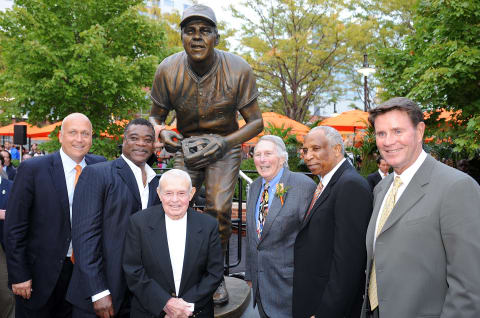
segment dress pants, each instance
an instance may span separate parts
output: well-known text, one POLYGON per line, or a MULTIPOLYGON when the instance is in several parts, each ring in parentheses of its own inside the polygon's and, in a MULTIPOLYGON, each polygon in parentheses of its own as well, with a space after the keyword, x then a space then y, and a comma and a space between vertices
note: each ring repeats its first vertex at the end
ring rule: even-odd
POLYGON ((260 296, 260 292, 257 290, 256 296, 257 295, 256 299, 256 303, 260 317, 263 318, 269 318, 265 312, 262 304, 260 296))
MULTIPOLYGON (((17 302, 15 309, 15 318, 72 318, 72 306, 65 298, 73 269, 73 265, 70 258, 66 258, 56 285, 50 297, 45 305, 41 309, 31 310, 23 306, 17 302)), ((36 291, 32 291, 33 294, 36 291)))
POLYGON ((15 300, 14 296, 12 292, 8 287, 8 275, 7 268, 6 259, 3 248, 0 243, 0 318, 13 318, 14 316, 15 300))

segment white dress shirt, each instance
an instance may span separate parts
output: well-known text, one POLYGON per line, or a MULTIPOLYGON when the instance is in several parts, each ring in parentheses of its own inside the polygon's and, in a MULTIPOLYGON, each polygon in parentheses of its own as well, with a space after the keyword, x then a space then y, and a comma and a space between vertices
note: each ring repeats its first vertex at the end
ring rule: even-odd
MULTIPOLYGON (((67 190, 69 204, 70 218, 70 225, 72 220, 72 205, 74 193, 75 181, 76 170, 75 169, 77 163, 72 159, 64 152, 62 148, 59 151, 64 171, 65 178, 67 190)), ((70 245, 66 256, 69 257, 72 255, 72 243, 70 240, 70 245)), ((86 165, 85 159, 84 157, 79 164, 83 169, 86 165)))
MULTIPOLYGON (((185 251, 186 242, 187 218, 187 213, 181 219, 175 220, 172 219, 165 214, 165 218, 166 230, 169 252, 172 270, 173 272, 176 295, 179 295, 179 291, 181 280, 183 268, 185 251)), ((194 303, 188 303, 192 312, 194 311, 194 303)))
POLYGON ((382 179, 384 179, 388 174, 389 173, 384 174, 384 172, 379 169, 378 168, 378 173, 379 173, 382 179))
POLYGON ((171 264, 173 272, 175 287, 177 296, 179 294, 179 290, 183 267, 186 239, 187 215, 185 214, 181 219, 175 220, 172 219, 165 214, 166 230, 171 264))
MULTIPOLYGON (((398 188, 395 205, 396 204, 405 190, 408 185, 416 173, 427 157, 426 151, 422 150, 420 154, 414 163, 409 167, 400 175, 394 172, 393 179, 398 176, 402 180, 402 185, 398 188)), ((387 198, 393 186, 393 181, 384 197, 377 217, 374 235, 373 252, 375 252, 376 236, 379 221, 387 198)))
MULTIPOLYGON (((152 168, 147 164, 145 164, 145 170, 147 177, 147 182, 145 186, 143 184, 143 180, 141 168, 136 165, 130 160, 122 154, 121 156, 125 161, 133 172, 139 191, 142 207, 142 209, 146 209, 148 207, 149 193, 149 183, 155 178, 156 174, 152 168)), ((92 303, 106 296, 110 295, 110 290, 106 290, 92 296, 92 303)))
MULTIPOLYGON (((343 163, 346 159, 344 157, 338 164, 323 177, 321 177, 321 181, 324 189, 328 184, 331 179, 335 173, 343 163)), ((320 176, 319 177, 320 179, 320 176)))
POLYGON ((149 184, 151 180, 155 178, 156 174, 154 170, 147 164, 145 164, 145 170, 147 178, 147 182, 145 186, 143 184, 143 180, 141 168, 136 165, 130 160, 122 154, 121 156, 123 160, 124 159, 131 169, 135 177, 139 191, 140 196, 142 205, 142 209, 146 209, 148 207, 149 191, 149 184))

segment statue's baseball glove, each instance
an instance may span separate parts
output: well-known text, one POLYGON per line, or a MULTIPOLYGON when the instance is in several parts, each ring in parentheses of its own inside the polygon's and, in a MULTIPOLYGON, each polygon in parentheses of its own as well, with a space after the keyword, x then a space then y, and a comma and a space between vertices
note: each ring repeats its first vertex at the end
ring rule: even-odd
POLYGON ((185 139, 181 141, 185 164, 190 169, 200 169, 205 167, 223 157, 227 147, 224 137, 218 135, 210 134, 209 135, 193 136, 185 139))

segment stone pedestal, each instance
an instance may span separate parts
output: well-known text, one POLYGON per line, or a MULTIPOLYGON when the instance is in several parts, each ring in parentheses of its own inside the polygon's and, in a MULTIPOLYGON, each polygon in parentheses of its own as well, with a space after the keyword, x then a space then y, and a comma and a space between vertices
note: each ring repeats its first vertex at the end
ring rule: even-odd
POLYGON ((250 302, 251 292, 250 288, 246 282, 240 279, 231 277, 225 277, 226 287, 228 291, 229 295, 229 301, 226 305, 222 306, 215 306, 214 313, 214 318, 239 318, 243 313, 247 307, 250 302))

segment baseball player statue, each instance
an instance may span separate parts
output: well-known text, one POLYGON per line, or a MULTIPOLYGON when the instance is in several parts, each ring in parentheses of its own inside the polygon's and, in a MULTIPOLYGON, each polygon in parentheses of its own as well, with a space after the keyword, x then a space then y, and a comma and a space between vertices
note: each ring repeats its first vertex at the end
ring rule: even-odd
MULTIPOLYGON (((219 41, 216 18, 212 8, 202 5, 194 5, 184 10, 180 26, 184 51, 170 56, 163 60, 156 71, 151 92, 152 106, 149 119, 158 128, 163 126, 169 112, 174 109, 176 116, 178 133, 168 130, 161 130, 160 137, 168 152, 175 153, 175 167, 186 171, 191 175, 193 186, 199 189, 204 183, 206 191, 206 201, 205 212, 217 218, 224 254, 231 234, 231 216, 232 200, 241 162, 241 143, 253 138, 263 130, 263 119, 257 102, 258 92, 256 86, 255 77, 251 68, 241 57, 215 48, 219 41), (243 116, 247 124, 240 129, 237 120, 238 112, 243 116)), ((214 304, 223 304, 229 300, 224 280, 214 295, 214 304)))

